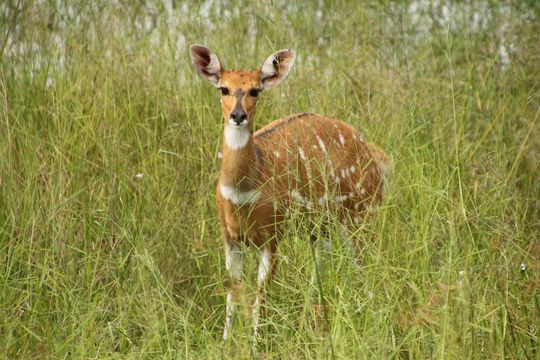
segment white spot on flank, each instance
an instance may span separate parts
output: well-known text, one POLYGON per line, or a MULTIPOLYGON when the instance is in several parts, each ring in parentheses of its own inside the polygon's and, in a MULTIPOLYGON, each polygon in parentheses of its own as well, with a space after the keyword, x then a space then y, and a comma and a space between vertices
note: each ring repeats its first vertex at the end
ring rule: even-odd
POLYGON ((345 201, 350 197, 347 195, 339 195, 337 196, 336 196, 334 200, 336 201, 334 202, 341 202, 345 201))
POLYGON ((316 136, 320 149, 325 153, 326 153, 326 147, 324 143, 321 138, 317 135, 316 136))
POLYGON ((305 153, 302 147, 299 147, 299 153, 302 160, 304 161, 304 165, 306 169, 306 174, 309 182, 310 180, 311 182, 311 167, 309 161, 307 161, 307 158, 305 153))
POLYGON ((338 133, 339 136, 339 140, 341 145, 344 146, 345 144, 345 139, 342 134, 341 132, 338 133))
POLYGON ((248 143, 251 134, 246 126, 240 126, 228 123, 225 128, 224 138, 227 146, 233 150, 237 150, 242 148, 248 143))
POLYGON ((302 160, 305 161, 307 160, 306 157, 304 150, 303 151, 302 147, 299 147, 299 153, 302 160))
POLYGON ((290 191, 290 196, 298 203, 305 206, 307 209, 311 209, 313 204, 312 203, 312 202, 303 197, 296 189, 294 189, 290 191))
POLYGON ((331 164, 329 164, 330 170, 330 176, 332 179, 336 179, 335 171, 334 170, 331 164))
POLYGON ((223 197, 231 202, 236 205, 248 204, 256 202, 260 196, 260 192, 258 190, 242 191, 233 186, 221 185, 220 187, 220 191, 223 197))
POLYGON ((354 140, 362 142, 364 141, 364 138, 362 133, 358 133, 358 137, 355 133, 353 136, 354 140))
POLYGON ((326 160, 326 165, 328 166, 331 179, 335 180, 339 180, 339 177, 336 177, 335 172, 333 165, 333 164, 330 158, 328 157, 326 160))
POLYGON ((293 199, 299 202, 303 202, 304 200, 303 196, 296 190, 294 189, 290 191, 290 194, 293 199))

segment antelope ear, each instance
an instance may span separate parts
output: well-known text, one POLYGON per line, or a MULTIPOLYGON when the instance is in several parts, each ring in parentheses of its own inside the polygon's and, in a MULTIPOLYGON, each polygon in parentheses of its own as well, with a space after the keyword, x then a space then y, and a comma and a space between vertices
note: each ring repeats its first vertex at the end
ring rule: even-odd
POLYGON ((222 67, 220 62, 217 56, 211 50, 204 46, 195 44, 190 46, 190 54, 192 62, 198 74, 205 79, 214 85, 214 86, 219 87, 220 77, 222 71, 222 67))
POLYGON ((262 84, 264 89, 268 89, 278 84, 285 79, 293 65, 295 58, 295 52, 287 48, 287 50, 281 50, 276 52, 267 58, 263 63, 259 71, 262 84))

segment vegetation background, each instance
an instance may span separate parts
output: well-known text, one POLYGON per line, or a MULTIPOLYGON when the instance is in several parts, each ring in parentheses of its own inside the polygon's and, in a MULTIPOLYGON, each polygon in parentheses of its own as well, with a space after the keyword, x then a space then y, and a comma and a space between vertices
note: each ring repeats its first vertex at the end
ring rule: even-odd
MULTIPOLYGON (((540 221, 540 3, 535 1, 312 1, 165 1, 7 0, 0 3, 0 351, 0 358, 251 358, 482 358, 539 359, 540 301, 539 297, 540 221), (278 274, 271 288, 262 337, 254 347, 250 316, 237 317, 232 339, 224 344, 221 338, 224 318, 224 260, 213 196, 219 168, 218 152, 222 143, 218 92, 196 76, 188 58, 188 45, 201 42, 216 51, 227 68, 257 68, 275 49, 294 48, 299 56, 286 82, 261 96, 256 122, 258 128, 283 115, 306 111, 326 114, 364 129, 367 137, 394 155, 395 169, 389 197, 371 227, 354 235, 365 240, 359 269, 355 268, 335 229, 330 229, 331 250, 321 255, 321 286, 328 321, 320 316, 316 287, 310 280, 315 261, 309 248, 307 224, 293 218, 280 249, 278 274)), ((245 303, 252 301, 257 263, 255 257, 247 257, 245 303)))

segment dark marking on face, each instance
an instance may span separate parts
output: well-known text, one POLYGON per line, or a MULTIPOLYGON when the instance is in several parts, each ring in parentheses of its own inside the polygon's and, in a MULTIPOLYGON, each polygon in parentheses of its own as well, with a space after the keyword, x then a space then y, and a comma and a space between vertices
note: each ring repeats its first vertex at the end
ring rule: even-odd
POLYGON ((313 115, 312 113, 300 113, 302 114, 293 115, 285 119, 282 123, 264 131, 264 132, 260 133, 255 136, 257 138, 261 137, 265 137, 274 132, 278 130, 277 129, 282 127, 297 119, 308 116, 313 115))
POLYGON ((235 92, 235 95, 237 99, 236 104, 232 112, 239 111, 245 111, 242 106, 242 99, 244 95, 245 94, 243 90, 239 89, 235 92))

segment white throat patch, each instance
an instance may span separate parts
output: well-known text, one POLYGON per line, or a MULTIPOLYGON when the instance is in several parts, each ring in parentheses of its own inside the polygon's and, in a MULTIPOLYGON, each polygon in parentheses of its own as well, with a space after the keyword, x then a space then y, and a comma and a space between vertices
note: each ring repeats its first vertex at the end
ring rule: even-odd
POLYGON ((233 150, 237 150, 243 148, 248 142, 250 138, 250 133, 247 126, 239 126, 228 123, 225 128, 224 136, 225 142, 228 147, 233 150))
POLYGON ((236 205, 251 204, 256 202, 260 196, 260 192, 258 190, 242 191, 238 190, 235 186, 220 185, 220 191, 223 197, 231 202, 236 205))

